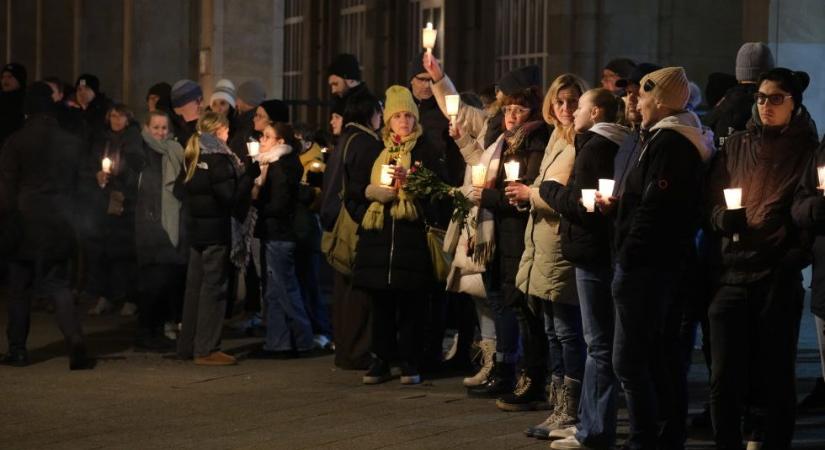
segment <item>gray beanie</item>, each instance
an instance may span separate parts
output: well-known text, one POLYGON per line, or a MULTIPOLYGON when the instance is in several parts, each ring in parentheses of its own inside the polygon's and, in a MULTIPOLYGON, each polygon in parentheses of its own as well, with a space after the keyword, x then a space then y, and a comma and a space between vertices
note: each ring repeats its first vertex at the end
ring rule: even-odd
POLYGON ((738 81, 756 81, 761 73, 773 69, 775 65, 773 56, 769 47, 765 44, 761 42, 747 42, 741 46, 737 54, 735 74, 738 81))
POLYGON ((199 85, 193 81, 188 79, 183 79, 178 81, 172 86, 171 93, 171 101, 173 108, 178 108, 183 106, 192 101, 198 101, 203 98, 203 94, 199 85))
POLYGON ((237 97, 253 107, 257 107, 265 100, 266 96, 265 88, 261 81, 257 80, 250 80, 241 84, 237 90, 237 97))
POLYGON ((210 98, 210 105, 215 99, 220 99, 224 100, 228 103, 234 108, 236 107, 236 98, 235 88, 234 84, 228 79, 221 79, 217 83, 213 92, 210 98))

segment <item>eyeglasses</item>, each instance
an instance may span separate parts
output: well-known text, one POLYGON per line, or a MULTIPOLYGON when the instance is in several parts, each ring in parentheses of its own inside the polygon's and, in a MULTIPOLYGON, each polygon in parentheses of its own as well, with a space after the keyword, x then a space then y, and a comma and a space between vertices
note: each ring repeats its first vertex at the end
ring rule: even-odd
POLYGON ((765 105, 767 101, 770 105, 778 106, 783 104, 786 98, 791 98, 793 95, 777 94, 766 95, 760 92, 754 93, 755 102, 759 105, 765 105))
POLYGON ((504 114, 515 114, 521 116, 526 115, 530 113, 530 108, 526 108, 518 105, 508 105, 503 107, 504 114))

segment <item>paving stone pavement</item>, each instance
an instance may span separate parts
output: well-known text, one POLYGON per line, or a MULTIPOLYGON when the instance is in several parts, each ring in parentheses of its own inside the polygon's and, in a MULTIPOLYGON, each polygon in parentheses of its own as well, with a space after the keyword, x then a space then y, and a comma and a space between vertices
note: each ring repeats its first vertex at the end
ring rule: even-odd
MULTIPOLYGON (((485 449, 548 448, 548 443, 524 437, 522 430, 543 420, 547 412, 507 413, 497 411, 492 400, 469 399, 464 395, 459 376, 425 381, 421 386, 401 387, 397 380, 378 386, 365 386, 360 383, 361 373, 334 369, 331 355, 287 361, 243 360, 235 367, 203 367, 151 354, 134 353, 130 348, 136 320, 113 315, 83 319, 89 348, 98 356, 98 366, 92 371, 70 372, 60 335, 50 313, 34 312, 30 348, 33 364, 25 368, 0 367, 0 449, 61 448, 151 448, 404 449, 485 449)), ((809 391, 819 366, 809 324, 804 326, 799 362, 799 397, 809 391)), ((825 449, 825 415, 799 418, 794 448, 825 449)), ((697 351, 691 377, 691 412, 698 412, 707 394, 706 374, 697 351)), ((225 348, 241 353, 259 340, 226 332, 225 348)), ((709 430, 691 430, 687 449, 711 448, 709 430)), ((627 433, 627 412, 620 410, 620 434, 627 433)), ((5 320, 5 302, 0 300, 0 320, 5 320)), ((1 338, 0 349, 6 349, 5 337, 1 338)))

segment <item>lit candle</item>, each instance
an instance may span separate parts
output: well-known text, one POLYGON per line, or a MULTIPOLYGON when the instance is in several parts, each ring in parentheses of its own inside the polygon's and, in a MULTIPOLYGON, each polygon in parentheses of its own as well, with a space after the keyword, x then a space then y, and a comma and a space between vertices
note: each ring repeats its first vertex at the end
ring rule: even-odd
POLYGON ((514 160, 504 164, 506 177, 505 181, 516 181, 519 179, 520 167, 520 163, 514 160))
POLYGON ((447 114, 450 118, 451 122, 454 121, 458 113, 460 105, 460 96, 456 94, 457 95, 446 95, 445 99, 447 114))
POLYGON ((582 189, 582 203, 585 207, 587 212, 595 212, 595 199, 596 189, 582 189))
POLYGON ((394 173, 395 169, 393 165, 385 164, 381 165, 380 185, 387 187, 391 187, 393 183, 394 173))
POLYGON ((433 23, 428 22, 426 27, 422 31, 422 45, 426 50, 428 58, 431 58, 432 53, 432 49, 434 48, 436 40, 437 32, 433 27, 433 23))
POLYGON ((112 167, 113 163, 111 159, 107 157, 104 157, 101 164, 102 171, 107 174, 110 174, 111 172, 112 167))
POLYGON ((247 143, 248 150, 248 154, 252 157, 256 157, 259 154, 260 150, 260 143, 257 141, 251 141, 247 143))
POLYGON ((321 163, 317 161, 316 161, 311 164, 311 168, 317 170, 321 168, 321 163))
POLYGON ((819 189, 823 189, 823 193, 825 196, 825 166, 819 166, 817 169, 819 183, 818 187, 819 189))
POLYGON ((613 191, 615 182, 611 179, 599 179, 598 182, 599 186, 598 191, 600 193, 604 196, 612 196, 613 191))
POLYGON ((327 147, 322 147, 321 150, 322 153, 327 153, 328 150, 327 147))
POLYGON ((477 165, 473 165, 471 169, 472 171, 471 175, 472 179, 472 185, 475 187, 482 187, 485 185, 487 168, 484 164, 479 164, 477 165))
MULTIPOLYGON (((724 189, 724 195, 728 210, 741 209, 742 188, 730 188, 728 189, 724 189)), ((734 243, 739 241, 739 233, 734 233, 732 239, 734 243)))

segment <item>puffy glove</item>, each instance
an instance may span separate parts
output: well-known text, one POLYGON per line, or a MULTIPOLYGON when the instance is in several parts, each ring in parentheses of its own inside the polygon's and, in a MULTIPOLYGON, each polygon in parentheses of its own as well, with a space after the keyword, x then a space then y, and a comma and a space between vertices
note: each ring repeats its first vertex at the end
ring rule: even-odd
POLYGON ((389 203, 396 199, 397 195, 395 190, 391 188, 385 187, 378 185, 371 184, 366 187, 365 191, 365 195, 369 200, 376 201, 380 203, 385 204, 389 203))

